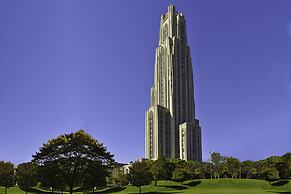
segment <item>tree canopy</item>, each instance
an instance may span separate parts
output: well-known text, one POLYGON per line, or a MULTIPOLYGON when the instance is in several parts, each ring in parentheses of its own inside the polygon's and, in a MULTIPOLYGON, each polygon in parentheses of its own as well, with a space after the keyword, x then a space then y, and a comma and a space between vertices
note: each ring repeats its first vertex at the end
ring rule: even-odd
POLYGON ((151 162, 151 172, 155 181, 155 186, 157 186, 157 181, 159 180, 163 180, 170 179, 171 177, 171 170, 169 162, 164 158, 159 158, 156 160, 151 162))
POLYGON ((135 186, 139 187, 139 190, 141 194, 141 188, 142 186, 150 184, 153 178, 152 179, 152 175, 150 171, 150 167, 148 163, 144 161, 140 162, 138 161, 134 163, 133 163, 131 167, 130 166, 129 175, 129 179, 131 184, 135 186))
POLYGON ((80 130, 74 133, 65 134, 52 139, 45 143, 33 157, 33 162, 37 165, 39 169, 45 169, 40 174, 41 180, 42 180, 51 187, 60 187, 57 184, 61 183, 69 188, 70 193, 73 193, 74 186, 86 185, 92 187, 98 186, 103 180, 99 179, 105 179, 104 172, 113 165, 114 161, 113 156, 103 145, 82 130, 80 130), (94 179, 89 182, 85 174, 89 176, 88 172, 92 171, 91 170, 95 172, 94 176, 90 176, 90 179, 94 179), (59 181, 53 181, 54 178, 59 181), (53 172, 53 176, 49 174, 53 172), (51 180, 47 179, 51 176, 51 180))
POLYGON ((180 183, 182 187, 183 182, 189 179, 190 178, 190 174, 189 173, 186 169, 187 168, 176 168, 173 172, 172 179, 175 181, 180 182, 180 183))
POLYGON ((0 161, 0 186, 6 187, 5 188, 5 194, 7 193, 7 188, 14 186, 15 182, 14 173, 14 165, 10 162, 8 162, 0 161))
POLYGON ((27 163, 23 163, 18 165, 16 171, 16 178, 18 186, 19 186, 27 193, 29 189, 37 185, 37 169, 35 165, 33 163, 29 162, 27 163))

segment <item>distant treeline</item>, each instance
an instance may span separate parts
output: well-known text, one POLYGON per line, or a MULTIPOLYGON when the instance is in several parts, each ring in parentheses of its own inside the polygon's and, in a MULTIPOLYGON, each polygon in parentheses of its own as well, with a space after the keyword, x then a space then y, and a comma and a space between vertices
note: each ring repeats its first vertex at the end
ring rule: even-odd
POLYGON ((275 181, 281 179, 287 179, 291 178, 291 153, 287 153, 282 156, 273 156, 264 160, 254 161, 247 160, 242 162, 238 159, 231 157, 227 157, 223 156, 219 153, 212 153, 208 162, 186 161, 178 159, 170 159, 160 158, 156 160, 143 160, 132 163, 129 169, 129 174, 123 174, 122 172, 113 180, 115 184, 124 185, 129 183, 140 188, 144 185, 148 185, 154 180, 156 187, 159 180, 171 180, 179 182, 183 184, 184 181, 194 179, 209 179, 230 178, 239 179, 237 178, 250 179, 261 179, 269 181, 275 181))
POLYGON ((129 180, 133 185, 140 186, 148 184, 152 181, 155 181, 155 185, 157 185, 158 180, 173 180, 182 183, 187 180, 194 179, 208 179, 231 178, 238 179, 236 178, 251 179, 261 179, 269 181, 273 181, 281 179, 286 179, 291 178, 291 153, 287 153, 282 156, 273 156, 263 160, 257 161, 252 161, 248 160, 242 162, 238 159, 233 157, 227 157, 215 152, 211 154, 209 162, 186 161, 178 159, 170 159, 160 158, 156 160, 146 160, 132 163, 128 176, 122 173, 115 179, 115 183, 125 185, 129 180))
POLYGON ((270 181, 280 179, 288 179, 291 175, 291 153, 287 153, 282 156, 272 156, 263 160, 255 161, 247 160, 242 162, 238 159, 233 157, 229 157, 223 156, 219 153, 215 152, 211 154, 209 162, 202 163, 200 166, 201 172, 201 176, 205 178, 234 178, 257 179, 262 179, 270 181))

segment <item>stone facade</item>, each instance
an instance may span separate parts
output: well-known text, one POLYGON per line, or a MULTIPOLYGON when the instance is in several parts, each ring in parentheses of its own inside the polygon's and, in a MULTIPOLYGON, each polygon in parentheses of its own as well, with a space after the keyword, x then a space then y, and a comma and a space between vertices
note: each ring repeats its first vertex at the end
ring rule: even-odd
POLYGON ((201 158, 201 129, 199 125, 199 121, 197 119, 195 123, 186 122, 182 124, 179 125, 179 139, 180 147, 179 145, 180 151, 180 159, 187 160, 195 160, 202 161, 198 159, 201 158))
POLYGON ((146 145, 145 150, 147 159, 156 159, 160 157, 173 158, 179 158, 187 160, 196 160, 201 161, 201 129, 199 125, 199 121, 195 118, 194 89, 192 65, 190 53, 190 49, 187 43, 187 39, 185 18, 183 14, 176 12, 174 5, 169 5, 167 13, 161 16, 160 27, 159 45, 156 50, 154 77, 154 83, 151 89, 151 107, 147 110, 145 115, 146 131, 146 145), (182 140, 181 132, 190 135, 183 138, 189 143, 185 144, 179 142, 182 140), (184 145, 184 153, 180 147, 184 145))

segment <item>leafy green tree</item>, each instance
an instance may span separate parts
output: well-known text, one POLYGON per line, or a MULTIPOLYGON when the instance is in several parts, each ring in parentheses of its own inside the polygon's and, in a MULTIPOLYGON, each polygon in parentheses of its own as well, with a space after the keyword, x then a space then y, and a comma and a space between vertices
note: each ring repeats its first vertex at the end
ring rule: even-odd
POLYGON ((16 171, 16 178, 18 186, 23 189, 26 193, 27 194, 28 190, 33 187, 37 185, 37 169, 35 165, 33 163, 29 162, 27 163, 23 163, 18 165, 16 171))
POLYGON ((283 178, 287 178, 285 179, 291 178, 291 153, 287 153, 282 156, 283 164, 282 177, 283 178))
POLYGON ((270 168, 275 168, 278 172, 280 177, 280 174, 283 178, 284 172, 284 159, 282 157, 276 156, 272 156, 264 160, 266 164, 267 167, 270 168))
POLYGON ((173 171, 177 168, 184 168, 186 166, 187 162, 184 160, 183 160, 176 158, 174 158, 172 159, 169 160, 170 167, 171 165, 171 170, 173 171))
POLYGON ((153 161, 151 161, 151 172, 153 176, 153 178, 155 182, 155 186, 157 186, 157 181, 159 180, 163 180, 170 179, 171 177, 171 170, 170 166, 168 162, 165 158, 158 158, 157 160, 153 161))
POLYGON ((198 161, 194 161, 190 160, 189 162, 188 160, 185 166, 185 170, 188 172, 190 180, 191 179, 195 179, 200 178, 201 173, 200 164, 198 161))
POLYGON ((188 180, 190 177, 190 175, 186 168, 177 168, 173 171, 172 178, 173 180, 177 182, 181 182, 180 183, 182 187, 184 181, 188 180))
POLYGON ((131 167, 130 166, 129 175, 128 174, 130 182, 133 186, 135 186, 139 187, 139 193, 141 193, 141 187, 145 185, 149 185, 153 179, 152 175, 150 171, 150 167, 148 163, 144 161, 140 162, 137 162, 133 163, 131 167))
POLYGON ((230 173, 231 178, 238 178, 240 176, 241 170, 241 165, 239 160, 235 158, 231 157, 227 157, 226 160, 226 164, 228 171, 229 175, 230 173))
POLYGON ((200 177, 203 178, 212 178, 212 164, 208 162, 202 162, 200 165, 200 177))
POLYGON ((41 183, 41 186, 45 187, 49 187, 53 190, 51 191, 54 192, 54 190, 61 190, 65 187, 64 178, 62 174, 62 171, 60 171, 57 163, 48 161, 43 165, 38 167, 37 173, 41 183))
POLYGON ((14 186, 15 182, 14 171, 14 165, 10 162, 8 162, 0 161, 0 186, 3 186, 5 189, 5 194, 7 194, 7 188, 14 186))
POLYGON ((259 178, 269 181, 273 181, 279 179, 279 172, 274 167, 270 168, 266 167, 268 168, 264 168, 260 170, 262 171, 259 171, 259 178))
POLYGON ((171 174, 171 178, 172 180, 172 176, 175 169, 180 168, 185 168, 187 164, 188 163, 184 160, 183 160, 176 158, 172 158, 174 159, 169 159, 168 161, 169 167, 171 174))
POLYGON ((258 170, 257 165, 251 169, 251 172, 252 178, 257 179, 258 179, 258 170))
POLYGON ((106 178, 108 175, 108 169, 104 168, 101 164, 94 163, 90 163, 86 169, 85 169, 83 177, 83 188, 89 189, 93 189, 92 190, 94 194, 94 188, 97 187, 101 187, 106 186, 106 178))
POLYGON ((220 174, 221 176, 224 170, 225 164, 226 162, 225 157, 223 157, 220 153, 214 152, 211 154, 211 158, 210 160, 213 165, 211 166, 213 166, 214 178, 220 178, 220 174))
POLYGON ((114 181, 115 185, 124 186, 129 184, 128 176, 125 174, 120 170, 117 175, 118 176, 114 178, 114 181))
POLYGON ((272 156, 264 160, 266 164, 268 167, 272 167, 276 168, 278 165, 279 164, 283 162, 283 159, 281 157, 277 156, 272 156))
POLYGON ((247 179, 253 178, 255 174, 253 174, 254 170, 255 162, 248 160, 241 162, 241 172, 243 177, 247 179))
POLYGON ((74 133, 66 134, 57 137, 50 140, 40 148, 38 152, 33 156, 33 161, 39 168, 43 168, 48 171, 52 169, 55 173, 54 177, 61 176, 63 179, 64 186, 68 186, 70 194, 74 193, 73 192, 73 188, 82 184, 88 184, 81 181, 88 181, 88 179, 84 179, 85 172, 88 172, 88 169, 93 166, 98 165, 102 171, 96 172, 95 179, 104 177, 104 170, 111 166, 114 162, 112 154, 106 150, 102 143, 99 142, 86 133, 82 129, 74 133))

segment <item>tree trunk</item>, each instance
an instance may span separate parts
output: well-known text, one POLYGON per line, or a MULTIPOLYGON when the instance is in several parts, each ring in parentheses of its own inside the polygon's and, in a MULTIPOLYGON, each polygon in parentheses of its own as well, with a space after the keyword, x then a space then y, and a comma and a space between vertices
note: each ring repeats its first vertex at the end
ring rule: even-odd
POLYGON ((73 185, 70 185, 70 188, 69 193, 72 194, 73 194, 73 185))
POLYGON ((92 190, 93 192, 94 194, 94 188, 95 188, 94 186, 92 190))
POLYGON ((139 188, 139 193, 141 194, 141 185, 139 188))
POLYGON ((7 194, 7 187, 5 187, 5 194, 7 194))
POLYGON ((157 186, 157 180, 155 178, 155 186, 157 186))
POLYGON ((184 182, 181 182, 181 187, 183 183, 184 182))

